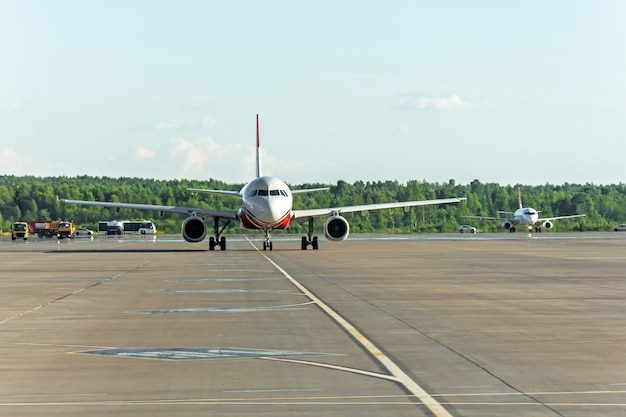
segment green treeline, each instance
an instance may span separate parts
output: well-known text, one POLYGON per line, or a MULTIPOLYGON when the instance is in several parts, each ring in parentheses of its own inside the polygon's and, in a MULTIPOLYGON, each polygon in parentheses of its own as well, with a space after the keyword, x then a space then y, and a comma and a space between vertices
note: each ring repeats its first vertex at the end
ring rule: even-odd
MULTIPOLYGON (((73 220, 78 226, 96 229, 98 221, 120 219, 136 220, 149 219, 156 223, 158 229, 167 233, 178 233, 185 215, 167 214, 161 218, 158 212, 134 210, 122 210, 62 204, 57 201, 57 197, 70 199, 155 204, 218 209, 237 210, 239 203, 236 198, 223 195, 202 194, 186 191, 187 187, 200 188, 239 190, 244 184, 229 184, 215 180, 202 181, 188 180, 157 180, 136 178, 82 177, 66 177, 0 176, 0 229, 8 230, 12 222, 18 220, 54 219, 73 220)), ((341 181, 334 185, 315 183, 289 186, 297 188, 330 187, 328 192, 307 193, 294 196, 294 208, 334 207, 374 203, 456 197, 467 197, 467 201, 457 204, 417 207, 408 210, 392 209, 345 214, 353 233, 364 232, 411 233, 428 232, 455 232, 460 224, 471 224, 484 232, 502 230, 500 222, 462 218, 466 215, 497 216, 497 210, 514 211, 517 207, 517 186, 482 183, 477 179, 466 185, 458 185, 453 179, 446 183, 432 183, 414 180, 404 184, 394 181, 362 182, 349 183, 341 181)), ((540 211, 540 217, 585 213, 585 217, 556 221, 554 231, 610 231, 615 224, 626 223, 626 184, 599 185, 587 184, 565 184, 561 185, 521 186, 524 207, 533 207, 540 211)), ((305 230, 298 224, 292 224, 288 232, 301 233, 305 230)), ((239 225, 230 225, 226 233, 240 233, 239 225)), ((315 220, 316 233, 321 233, 323 220, 315 220)))

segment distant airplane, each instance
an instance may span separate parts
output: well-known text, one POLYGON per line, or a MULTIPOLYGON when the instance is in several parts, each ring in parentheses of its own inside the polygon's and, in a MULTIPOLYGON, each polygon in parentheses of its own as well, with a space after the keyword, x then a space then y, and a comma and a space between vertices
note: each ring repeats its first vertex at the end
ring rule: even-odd
POLYGON ((262 175, 260 149, 259 117, 257 114, 256 178, 249 182, 239 191, 234 191, 188 188, 189 191, 229 195, 240 198, 241 204, 239 210, 215 210, 200 208, 124 203, 60 199, 62 203, 117 208, 159 211, 162 215, 166 212, 190 214, 182 223, 182 236, 186 242, 199 242, 205 239, 207 232, 207 226, 203 217, 213 217, 213 235, 209 240, 209 249, 213 250, 219 245, 222 251, 226 249, 226 239, 220 234, 233 221, 239 221, 241 228, 249 230, 261 230, 265 232, 264 250, 272 250, 271 231, 286 229, 292 220, 300 222, 308 221, 308 233, 301 240, 301 249, 305 251, 310 244, 314 250, 318 250, 318 237, 313 235, 313 221, 315 217, 329 216, 324 223, 324 234, 329 241, 341 241, 347 238, 349 233, 349 222, 339 214, 343 213, 385 209, 440 204, 457 203, 467 198, 451 198, 431 200, 385 203, 313 209, 293 210, 292 195, 296 194, 328 190, 324 188, 290 190, 286 183, 275 177, 262 175))
POLYGON ((545 218, 539 218, 538 211, 533 208, 528 207, 528 208, 523 207, 520 188, 518 185, 518 200, 519 208, 514 212, 498 211, 498 213, 511 214, 513 218, 505 217, 468 216, 462 216, 466 218, 473 218, 483 220, 494 220, 503 221, 502 227, 509 230, 509 232, 516 232, 515 226, 520 225, 526 226, 530 231, 534 227, 536 232, 541 232, 541 227, 548 229, 553 227, 553 220, 587 216, 584 214, 580 214, 560 216, 545 218))

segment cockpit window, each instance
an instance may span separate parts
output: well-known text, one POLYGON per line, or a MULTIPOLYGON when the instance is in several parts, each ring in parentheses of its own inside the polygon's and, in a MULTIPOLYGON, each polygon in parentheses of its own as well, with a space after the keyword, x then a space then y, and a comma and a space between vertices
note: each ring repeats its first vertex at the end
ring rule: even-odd
POLYGON ((260 196, 281 196, 288 197, 288 195, 286 191, 282 189, 277 189, 269 190, 269 191, 265 189, 255 189, 249 193, 249 197, 260 196))

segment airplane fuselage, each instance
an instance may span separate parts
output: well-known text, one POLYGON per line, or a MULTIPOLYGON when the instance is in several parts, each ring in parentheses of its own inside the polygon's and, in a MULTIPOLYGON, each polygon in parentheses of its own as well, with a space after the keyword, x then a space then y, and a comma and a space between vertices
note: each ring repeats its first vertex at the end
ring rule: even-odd
POLYGON ((538 213, 535 209, 531 208, 519 208, 514 213, 512 222, 513 224, 530 226, 534 225, 538 220, 538 213))
POLYGON ((288 227, 292 217, 292 205, 293 201, 292 194, 286 183, 278 178, 269 176, 263 176, 255 179, 244 186, 240 192, 241 206, 238 213, 239 220, 242 228, 253 230, 284 229, 288 227))

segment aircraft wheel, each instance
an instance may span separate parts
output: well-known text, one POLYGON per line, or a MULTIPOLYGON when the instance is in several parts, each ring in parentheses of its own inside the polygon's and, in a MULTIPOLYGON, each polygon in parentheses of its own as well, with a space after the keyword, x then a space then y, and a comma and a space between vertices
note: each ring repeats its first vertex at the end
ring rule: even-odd
POLYGON ((272 251, 273 249, 273 242, 269 242, 269 250, 272 251))
POLYGON ((226 241, 225 237, 221 237, 220 240, 220 246, 222 251, 226 250, 226 241))
POLYGON ((215 239, 214 237, 210 237, 209 242, 209 250, 213 251, 215 249, 216 243, 215 239))
POLYGON ((301 240, 301 248, 302 250, 306 250, 308 245, 307 238, 303 236, 301 240))
POLYGON ((318 250, 318 238, 316 235, 312 240, 312 246, 313 250, 318 250))

